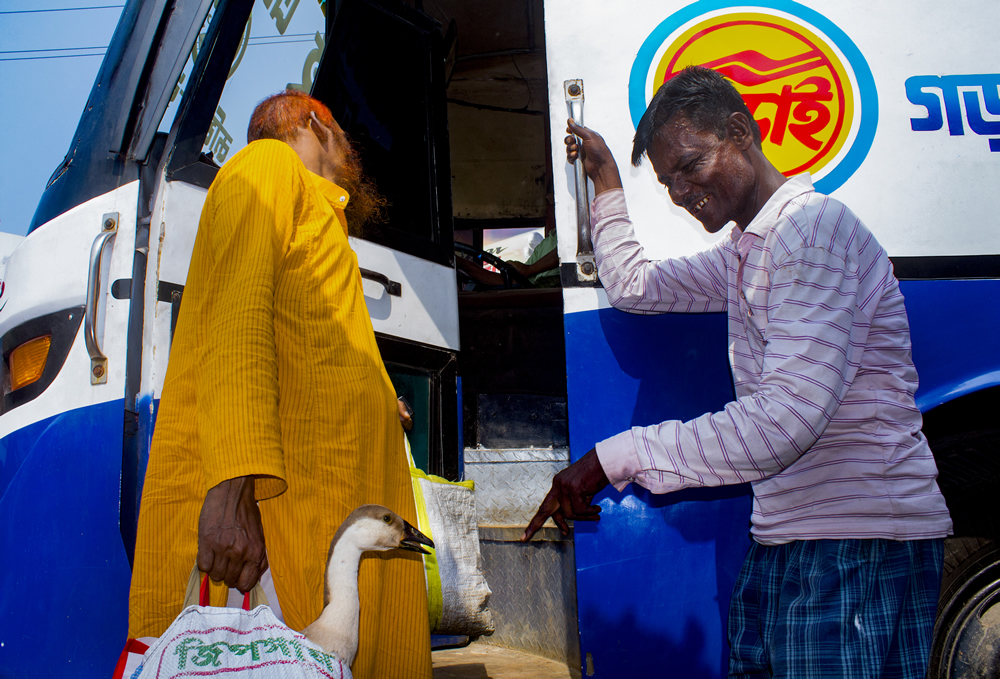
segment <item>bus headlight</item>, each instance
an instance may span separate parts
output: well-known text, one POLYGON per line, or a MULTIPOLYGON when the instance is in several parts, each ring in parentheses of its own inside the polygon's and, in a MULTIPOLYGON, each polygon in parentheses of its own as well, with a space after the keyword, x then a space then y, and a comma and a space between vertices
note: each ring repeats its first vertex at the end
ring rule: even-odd
MULTIPOLYGON (((12 328, 7 329, 0 338, 2 393, 0 397, 0 414, 4 414, 38 397, 44 393, 64 368, 70 350, 78 336, 85 309, 83 304, 31 318, 12 328)), ((80 372, 89 385, 89 366, 80 372)))
POLYGON ((51 334, 27 341, 11 351, 8 358, 11 391, 15 391, 36 381, 41 378, 45 367, 51 343, 51 334))

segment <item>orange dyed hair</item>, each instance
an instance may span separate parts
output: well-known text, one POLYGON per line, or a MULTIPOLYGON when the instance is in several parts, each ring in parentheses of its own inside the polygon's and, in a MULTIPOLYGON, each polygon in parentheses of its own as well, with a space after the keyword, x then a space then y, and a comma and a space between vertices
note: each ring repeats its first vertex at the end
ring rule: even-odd
POLYGON ((248 127, 247 136, 248 143, 261 139, 274 139, 290 143, 296 133, 296 129, 305 125, 311 113, 315 112, 321 123, 330 128, 337 129, 332 115, 328 107, 318 100, 303 92, 291 88, 268 97, 259 103, 252 114, 248 127))

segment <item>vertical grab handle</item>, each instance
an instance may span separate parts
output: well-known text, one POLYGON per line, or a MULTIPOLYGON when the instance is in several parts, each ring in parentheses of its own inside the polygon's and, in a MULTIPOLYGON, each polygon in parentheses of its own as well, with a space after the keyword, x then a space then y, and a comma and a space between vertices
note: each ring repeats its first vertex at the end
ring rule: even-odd
MULTIPOLYGON (((587 178, 582 164, 582 160, 578 157, 574 164, 577 216, 577 256, 593 256, 593 251, 590 230, 590 220, 587 178)), ((583 115, 584 95, 582 79, 564 80, 565 99, 570 111, 570 115, 579 126, 584 124, 583 115)), ((589 275, 593 271, 592 266, 590 271, 583 272, 589 275)))
POLYGON ((107 382, 107 359, 99 343, 96 330, 98 305, 103 287, 101 277, 104 251, 107 244, 116 233, 119 219, 119 213, 106 213, 102 218, 102 230, 93 243, 90 255, 88 281, 84 325, 84 336, 87 349, 91 359, 91 385, 103 384, 107 382))

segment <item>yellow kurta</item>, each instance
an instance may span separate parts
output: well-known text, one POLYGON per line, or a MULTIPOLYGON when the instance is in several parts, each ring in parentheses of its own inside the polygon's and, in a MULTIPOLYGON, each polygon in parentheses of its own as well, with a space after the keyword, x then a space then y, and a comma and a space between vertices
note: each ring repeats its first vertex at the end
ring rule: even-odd
MULTIPOLYGON (((343 210, 349 196, 339 187, 308 171, 290 146, 272 139, 250 143, 218 173, 203 208, 162 394, 143 493, 130 601, 130 636, 160 636, 180 611, 187 580, 196 557, 198 516, 207 490, 225 479, 257 474, 256 490, 275 587, 287 624, 300 631, 322 611, 325 564, 330 541, 342 520, 359 504, 376 503, 389 507, 415 526, 417 521, 394 392, 381 359, 363 297, 357 258, 348 245, 343 210)), ((363 557, 359 575, 361 608, 360 645, 353 672, 358 677, 431 677, 426 591, 420 555, 396 551, 363 557)), ((222 605, 227 591, 219 585, 213 592, 213 604, 222 605)))

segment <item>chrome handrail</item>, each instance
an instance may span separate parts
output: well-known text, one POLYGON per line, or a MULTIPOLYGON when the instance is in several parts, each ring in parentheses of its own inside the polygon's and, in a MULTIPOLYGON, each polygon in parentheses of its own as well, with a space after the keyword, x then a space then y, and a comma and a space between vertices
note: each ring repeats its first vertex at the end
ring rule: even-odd
MULTIPOLYGON (((587 179, 579 154, 574 164, 577 222, 577 255, 593 255, 593 248, 590 231, 590 218, 587 179)), ((570 116, 577 125, 584 125, 583 115, 584 95, 582 78, 564 81, 565 100, 570 110, 570 116)))
POLYGON ((107 356, 103 353, 96 331, 98 306, 102 289, 102 280, 103 256, 106 245, 117 232, 119 217, 118 213, 107 213, 102 218, 102 231, 93 242, 90 255, 84 325, 84 339, 91 361, 91 385, 107 383, 107 356))

